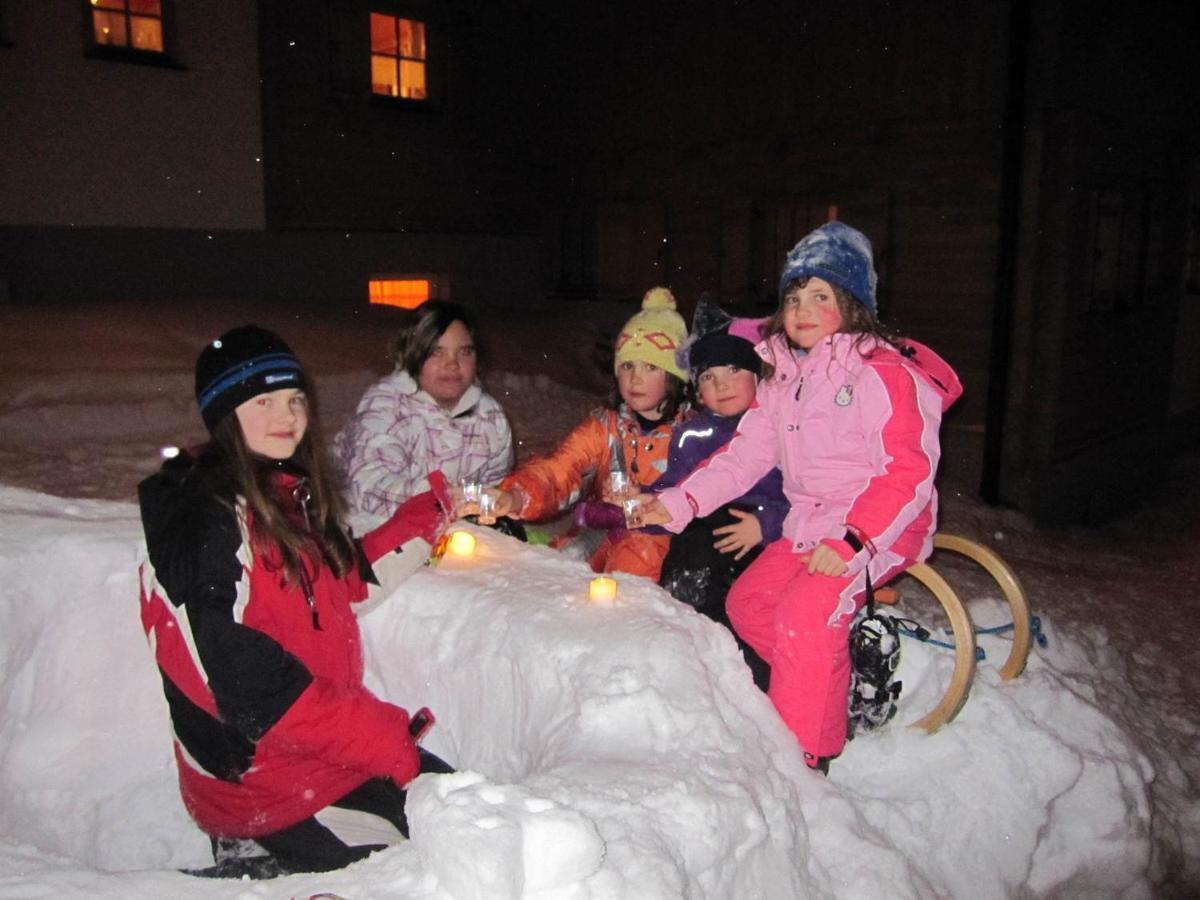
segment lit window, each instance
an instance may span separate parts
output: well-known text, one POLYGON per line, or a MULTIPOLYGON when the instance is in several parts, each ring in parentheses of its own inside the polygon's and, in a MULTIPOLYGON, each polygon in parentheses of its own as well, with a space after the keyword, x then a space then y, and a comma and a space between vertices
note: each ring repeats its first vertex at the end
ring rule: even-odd
POLYGON ((434 293, 435 278, 427 277, 385 276, 369 280, 369 299, 371 304, 387 305, 408 309, 414 308, 432 297, 434 293))
POLYGON ((94 45, 100 47, 122 48, 155 53, 164 53, 164 34, 162 0, 89 0, 91 8, 91 30, 94 45))
POLYGON ((426 61, 426 31, 424 22, 378 13, 370 13, 371 48, 371 93, 414 100, 428 99, 426 61))

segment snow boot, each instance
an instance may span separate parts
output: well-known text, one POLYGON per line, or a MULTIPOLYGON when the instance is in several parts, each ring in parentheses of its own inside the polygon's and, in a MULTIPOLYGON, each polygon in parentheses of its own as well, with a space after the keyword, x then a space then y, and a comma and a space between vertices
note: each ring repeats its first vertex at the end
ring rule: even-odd
POLYGON ((897 622, 892 616, 869 611, 857 619, 851 628, 850 651, 852 670, 848 715, 848 738, 852 738, 856 732, 866 732, 879 728, 894 717, 902 685, 894 676, 900 661, 900 643, 897 622))

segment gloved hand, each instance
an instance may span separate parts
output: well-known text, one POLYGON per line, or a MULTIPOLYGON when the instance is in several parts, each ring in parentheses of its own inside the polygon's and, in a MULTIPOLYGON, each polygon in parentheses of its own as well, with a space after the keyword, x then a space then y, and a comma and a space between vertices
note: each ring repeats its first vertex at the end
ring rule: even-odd
POLYGON ((373 563, 414 538, 421 538, 431 545, 435 544, 453 515, 453 503, 446 479, 440 471, 433 471, 426 477, 431 487, 429 491, 416 495, 402 503, 387 521, 361 538, 363 551, 368 563, 373 563))
POLYGON ((599 500, 585 500, 576 504, 573 511, 573 521, 576 526, 608 531, 625 528, 625 517, 622 508, 610 503, 599 500))

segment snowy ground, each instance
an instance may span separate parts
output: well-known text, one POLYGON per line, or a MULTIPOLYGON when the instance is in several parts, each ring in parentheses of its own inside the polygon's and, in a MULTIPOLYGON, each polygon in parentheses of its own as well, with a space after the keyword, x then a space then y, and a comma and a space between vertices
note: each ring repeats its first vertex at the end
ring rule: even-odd
MULTIPOLYGON (((407 706, 430 704, 440 717, 427 745, 459 766, 461 775, 422 778, 411 793, 412 841, 339 873, 258 883, 202 883, 172 870, 206 862, 206 841, 190 823, 178 798, 161 690, 137 618, 135 565, 140 533, 132 488, 157 465, 158 447, 203 438, 191 398, 191 365, 199 345, 226 326, 254 319, 281 331, 317 373, 326 422, 338 426, 378 370, 389 324, 381 313, 338 318, 211 307, 173 310, 0 311, 0 897, 306 897, 324 890, 355 898, 1139 897, 1200 895, 1200 759, 1195 752, 1200 568, 1196 560, 1199 459, 1183 459, 1143 511, 1104 531, 1048 532, 970 499, 972 435, 949 433, 942 526, 993 545, 1017 569, 1049 638, 1017 682, 1001 683, 995 669, 1008 651, 1002 638, 988 637, 969 703, 954 722, 932 737, 903 726, 933 706, 952 662, 945 651, 906 641, 900 723, 851 743, 826 780, 807 771, 791 738, 744 672, 729 636, 640 579, 622 577, 615 607, 586 603, 587 569, 580 559, 478 530, 479 555, 425 570, 363 619, 372 687, 407 706)), ((593 347, 621 311, 575 306, 560 320, 509 315, 489 325, 496 352, 488 383, 508 409, 525 453, 550 445, 585 411, 603 380, 589 362, 593 347), (599 323, 579 323, 580 310, 596 312, 599 323)), ((1004 620, 998 591, 976 572, 943 560, 937 565, 968 598, 978 625, 1004 620)), ((908 612, 937 625, 932 606, 906 587, 908 612)))

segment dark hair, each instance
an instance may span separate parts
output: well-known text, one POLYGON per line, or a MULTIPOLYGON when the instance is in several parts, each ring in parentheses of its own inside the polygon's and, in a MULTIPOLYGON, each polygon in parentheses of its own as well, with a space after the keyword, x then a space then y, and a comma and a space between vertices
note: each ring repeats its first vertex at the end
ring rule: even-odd
POLYGON ((307 532, 297 526, 281 506, 269 482, 274 462, 255 454, 247 444, 236 414, 226 415, 213 430, 213 445, 227 473, 245 500, 251 543, 268 561, 278 558, 289 584, 301 583, 306 560, 318 555, 341 579, 355 563, 356 552, 344 525, 345 508, 321 439, 316 408, 310 393, 308 427, 289 463, 306 478, 311 496, 306 506, 310 528, 307 532))
POLYGON ((435 350, 438 342, 447 329, 457 320, 462 323, 475 343, 478 357, 480 350, 475 317, 467 308, 454 302, 442 300, 428 300, 410 312, 409 318, 391 340, 389 346, 389 357, 394 360, 397 369, 402 369, 415 379, 419 376, 421 369, 435 350))
MULTIPOLYGON (((691 383, 685 381, 672 373, 663 370, 666 377, 666 395, 660 407, 661 416, 663 421, 672 421, 681 410, 693 402, 691 383)), ((618 380, 614 374, 613 386, 608 399, 608 406, 613 409, 618 409, 623 402, 620 393, 618 380)))
MULTIPOLYGON (((872 337, 898 348, 902 343, 901 337, 889 328, 881 323, 870 309, 839 285, 830 282, 842 320, 842 332, 859 334, 854 346, 859 347, 863 342, 872 337)), ((787 295, 793 291, 805 287, 810 279, 806 277, 789 280, 784 286, 779 298, 779 304, 774 314, 760 326, 760 335, 764 340, 776 335, 782 335, 789 348, 798 349, 786 335, 783 323, 787 295)), ((765 361, 763 375, 764 379, 772 376, 776 368, 772 360, 765 361)), ((769 344, 771 354, 775 352, 774 344, 769 344)))

